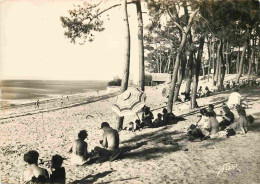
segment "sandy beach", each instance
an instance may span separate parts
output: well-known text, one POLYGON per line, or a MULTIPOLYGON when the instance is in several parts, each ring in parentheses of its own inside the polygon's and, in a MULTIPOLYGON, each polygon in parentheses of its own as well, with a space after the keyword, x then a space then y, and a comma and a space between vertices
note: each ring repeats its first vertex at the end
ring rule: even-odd
MULTIPOLYGON (((66 183, 131 183, 133 184, 144 183, 232 183, 255 184, 260 183, 260 178, 259 174, 260 168, 260 87, 253 87, 252 88, 240 90, 243 97, 247 96, 247 100, 251 108, 246 109, 247 115, 251 114, 255 117, 255 121, 251 130, 245 135, 238 134, 229 138, 223 137, 214 138, 200 142, 191 142, 187 140, 186 132, 190 124, 195 123, 200 118, 197 117, 199 109, 189 110, 189 102, 183 103, 176 103, 174 107, 174 113, 177 115, 182 115, 186 120, 174 125, 168 125, 164 127, 143 130, 134 132, 124 131, 120 131, 120 147, 129 147, 129 151, 123 154, 119 160, 112 162, 107 162, 100 164, 94 164, 83 166, 71 166, 69 160, 65 160, 63 164, 66 170, 66 183), (174 142, 179 144, 169 144, 174 142)), ((23 154, 32 149, 37 150, 40 154, 40 158, 44 161, 50 160, 52 155, 59 154, 65 158, 69 158, 67 151, 68 147, 73 140, 77 138, 77 133, 82 129, 86 129, 89 135, 87 141, 89 145, 89 151, 99 144, 99 140, 102 139, 102 131, 100 127, 101 122, 105 121, 109 122, 112 127, 115 127, 116 120, 116 116, 111 108, 117 97, 110 97, 89 103, 53 110, 38 112, 34 114, 4 119, 0 121, 1 149, 1 183, 7 184, 20 183, 20 178, 26 165, 23 159, 23 154), (91 115, 95 118, 86 118, 87 115, 91 115)), ((152 108, 155 117, 166 104, 167 100, 161 96, 161 86, 157 87, 146 87, 147 100, 146 104, 152 108)), ((206 106, 210 103, 214 103, 217 112, 220 106, 228 97, 231 91, 213 95, 209 97, 198 99, 199 106, 206 106)), ((125 117, 125 124, 136 119, 136 116, 125 117)), ((41 165, 41 167, 46 167, 46 165, 41 165)))

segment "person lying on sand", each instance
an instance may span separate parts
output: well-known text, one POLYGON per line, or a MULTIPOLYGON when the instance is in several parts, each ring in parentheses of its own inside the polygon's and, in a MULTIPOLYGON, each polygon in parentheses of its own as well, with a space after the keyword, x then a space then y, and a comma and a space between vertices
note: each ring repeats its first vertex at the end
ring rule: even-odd
POLYGON ((107 157, 111 156, 113 152, 119 148, 119 135, 117 131, 117 130, 111 128, 109 124, 107 122, 103 122, 101 125, 101 130, 102 128, 104 132, 103 135, 103 140, 100 141, 101 146, 102 144, 102 148, 100 147, 95 147, 94 150, 100 157, 107 157))
POLYGON ((84 140, 87 138, 88 134, 87 134, 86 130, 81 130, 78 134, 78 139, 75 140, 72 144, 69 149, 69 152, 71 152, 71 163, 75 165, 82 165, 87 162, 87 160, 89 157, 89 155, 87 151, 88 145, 84 140))
POLYGON ((66 175, 65 168, 63 167, 61 167, 63 162, 63 158, 59 155, 55 155, 52 157, 51 164, 51 170, 50 179, 50 183, 61 184, 65 184, 66 179, 66 175))
POLYGON ((29 167, 25 170, 23 174, 23 178, 21 182, 21 183, 25 184, 34 183, 45 183, 49 182, 49 176, 47 170, 40 167, 38 167, 38 160, 39 154, 37 151, 33 150, 32 150, 24 154, 24 161, 29 164, 29 167))
POLYGON ((153 127, 156 128, 162 126, 163 126, 162 114, 160 112, 159 114, 158 112, 157 117, 153 122, 153 127))
POLYGON ((144 126, 148 127, 152 127, 152 119, 154 119, 153 113, 151 112, 149 107, 145 106, 144 105, 142 116, 142 124, 144 124, 144 126))
MULTIPOLYGON (((224 113, 222 116, 222 120, 223 119, 219 124, 220 130, 222 130, 226 129, 226 127, 233 123, 234 119, 234 115, 230 110, 228 106, 224 105, 223 104, 223 108, 222 106, 224 113)), ((223 113, 222 110, 221 113, 223 113)))
POLYGON ((248 122, 245 115, 244 111, 240 108, 237 109, 237 110, 239 117, 239 119, 228 127, 227 129, 233 128, 232 129, 236 131, 237 131, 241 130, 243 134, 246 134, 248 131, 248 122))

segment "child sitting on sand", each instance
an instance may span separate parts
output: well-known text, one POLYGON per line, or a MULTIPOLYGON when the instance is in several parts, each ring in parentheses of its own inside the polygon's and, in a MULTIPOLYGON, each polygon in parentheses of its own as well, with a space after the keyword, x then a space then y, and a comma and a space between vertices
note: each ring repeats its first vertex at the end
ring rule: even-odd
POLYGON ((160 112, 159 114, 158 112, 157 117, 153 122, 153 127, 156 128, 162 126, 163 126, 162 114, 160 112))
POLYGON ((151 111, 150 112, 150 108, 146 106, 144 106, 143 110, 144 110, 142 114, 142 124, 147 127, 152 127, 152 119, 154 119, 154 117, 151 111))
POLYGON ((129 122, 128 125, 123 129, 129 131, 134 131, 134 123, 133 122, 129 122))
POLYGON ((49 176, 47 170, 42 168, 38 167, 38 160, 39 154, 37 151, 33 150, 31 151, 30 151, 25 154, 24 155, 24 161, 29 164, 29 167, 25 170, 23 174, 23 178, 21 183, 25 183, 23 184, 30 183, 47 183, 49 180, 49 176))
POLYGON ((51 163, 51 167, 50 182, 52 183, 65 184, 66 177, 65 168, 63 167, 61 167, 63 162, 63 158, 59 155, 54 155, 52 158, 51 163))
POLYGON ((78 134, 78 139, 75 140, 72 144, 69 150, 70 153, 71 151, 71 163, 75 165, 82 165, 87 162, 87 160, 89 156, 87 151, 88 145, 84 140, 86 139, 88 135, 86 131, 87 130, 81 130, 78 134))
MULTIPOLYGON (((222 116, 222 120, 223 119, 219 124, 220 130, 223 130, 228 126, 233 123, 234 119, 234 115, 230 110, 228 106, 224 105, 223 104, 223 108, 222 106, 224 113, 222 116)), ((222 110, 221 113, 223 113, 222 110)))
POLYGON ((205 89, 204 96, 206 97, 210 96, 212 92, 209 90, 208 86, 206 86, 205 89))
POLYGON ((214 116, 215 118, 216 116, 216 114, 214 110, 214 105, 213 104, 209 104, 208 107, 208 112, 212 112, 214 116))
POLYGON ((216 118, 217 117, 215 117, 213 112, 209 112, 207 113, 208 119, 208 124, 206 130, 210 133, 208 134, 212 135, 216 134, 219 130, 219 124, 216 118))
POLYGON ((198 92, 198 97, 201 98, 203 94, 202 87, 203 86, 200 86, 198 92))
POLYGON ((188 133, 187 133, 189 137, 188 139, 191 141, 193 141, 197 139, 203 140, 205 137, 202 132, 198 127, 195 127, 197 126, 193 124, 191 125, 190 126, 188 130, 188 133))
POLYGON ((234 130, 241 130, 243 134, 246 134, 248 131, 248 122, 246 118, 245 113, 241 108, 238 108, 237 111, 239 116, 239 120, 238 118, 237 122, 234 123, 229 126, 228 129, 232 128, 234 130))

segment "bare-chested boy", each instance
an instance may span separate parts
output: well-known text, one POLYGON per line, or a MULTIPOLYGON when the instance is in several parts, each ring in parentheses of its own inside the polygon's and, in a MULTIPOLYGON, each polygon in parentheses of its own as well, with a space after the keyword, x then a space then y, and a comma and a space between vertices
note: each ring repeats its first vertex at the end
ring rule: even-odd
POLYGON ((78 139, 75 140, 72 144, 69 150, 69 152, 72 152, 71 157, 71 163, 77 165, 82 165, 87 162, 88 156, 89 156, 87 151, 88 145, 84 140, 86 139, 88 135, 86 131, 87 130, 81 130, 78 134, 78 139))

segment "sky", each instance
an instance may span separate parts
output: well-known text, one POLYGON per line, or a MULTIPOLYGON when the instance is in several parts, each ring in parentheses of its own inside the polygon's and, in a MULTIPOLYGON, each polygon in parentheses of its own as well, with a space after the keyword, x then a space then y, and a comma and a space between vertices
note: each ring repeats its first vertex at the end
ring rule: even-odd
MULTIPOLYGON (((117 76, 121 77, 124 63, 123 48, 124 35, 122 33, 120 26, 123 26, 122 13, 120 6, 109 11, 109 20, 104 19, 104 31, 96 34, 93 42, 87 42, 83 45, 75 44, 71 43, 69 39, 65 38, 64 33, 65 29, 63 28, 59 17, 68 15, 68 10, 73 9, 73 4, 81 4, 85 1, 79 0, 2 0, 0 7, 0 79, 29 79, 52 80, 110 80, 117 76)), ((130 76, 134 81, 138 81, 138 56, 137 33, 136 8, 133 4, 128 6, 131 35, 131 59, 130 76)), ((104 7, 119 1, 116 0, 110 0, 108 4, 103 4, 104 7)), ((144 15, 144 25, 146 20, 144 15)))

